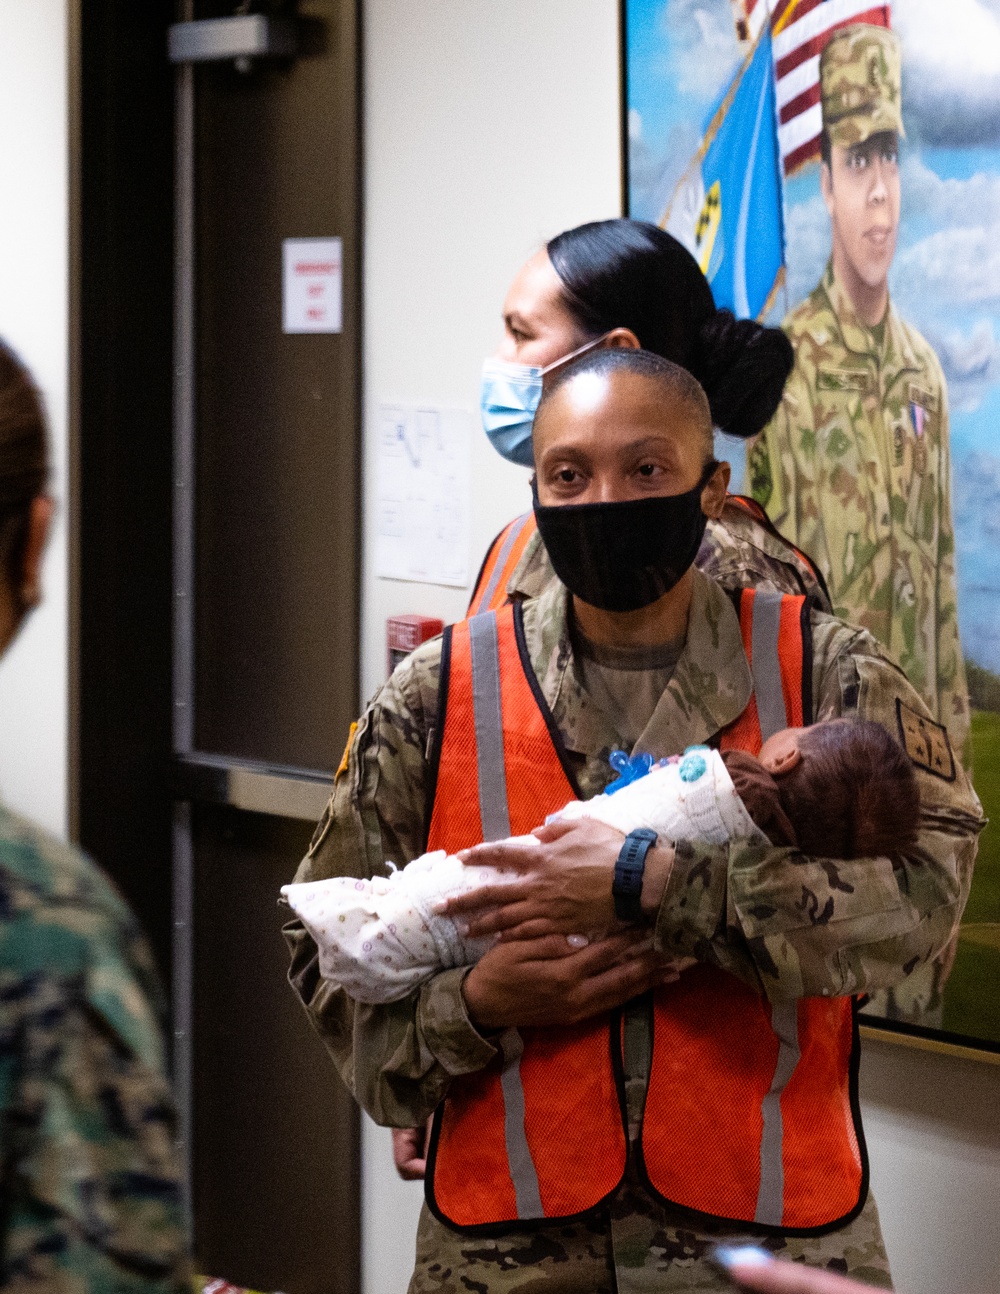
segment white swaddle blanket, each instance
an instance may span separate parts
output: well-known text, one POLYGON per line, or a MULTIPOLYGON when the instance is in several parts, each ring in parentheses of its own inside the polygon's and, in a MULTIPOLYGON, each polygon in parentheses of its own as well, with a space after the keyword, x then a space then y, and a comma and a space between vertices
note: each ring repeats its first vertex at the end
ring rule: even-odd
MULTIPOLYGON (((440 849, 422 856, 388 876, 362 880, 344 877, 282 886, 281 892, 318 947, 320 974, 343 987, 348 996, 369 1004, 395 1001, 440 970, 474 963, 494 944, 493 938, 473 939, 463 935, 455 920, 434 911, 436 906, 449 897, 486 885, 520 880, 520 874, 483 866, 467 865, 440 849)), ((734 838, 765 838, 740 800, 719 753, 706 747, 692 747, 679 759, 659 765, 635 781, 587 801, 570 801, 553 819, 593 818, 626 833, 646 826, 667 840, 692 839, 719 844, 734 838)), ((510 844, 538 846, 535 836, 511 837, 510 844)))

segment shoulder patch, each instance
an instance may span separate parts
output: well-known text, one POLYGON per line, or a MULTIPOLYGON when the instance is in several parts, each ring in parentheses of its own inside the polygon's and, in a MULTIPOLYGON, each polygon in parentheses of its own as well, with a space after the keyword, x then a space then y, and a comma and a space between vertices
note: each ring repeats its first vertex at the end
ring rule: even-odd
POLYGON ((944 726, 926 718, 897 698, 896 703, 897 718, 901 743, 913 764, 948 782, 954 782, 956 775, 956 766, 947 730, 944 726))
POLYGON ((353 744, 358 727, 358 722, 352 722, 350 726, 348 737, 342 757, 337 769, 334 780, 338 780, 343 773, 347 771, 351 749, 353 744))

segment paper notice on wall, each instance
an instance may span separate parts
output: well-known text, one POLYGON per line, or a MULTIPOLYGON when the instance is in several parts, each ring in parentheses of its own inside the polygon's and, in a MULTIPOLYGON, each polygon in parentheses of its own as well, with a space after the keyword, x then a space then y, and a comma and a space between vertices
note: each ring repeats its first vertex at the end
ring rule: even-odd
POLYGON ((376 575, 383 577, 461 587, 468 585, 469 507, 471 488, 471 440, 474 421, 470 412, 419 405, 381 405, 378 412, 376 575))
POLYGON ((307 239, 294 238, 283 240, 283 332, 287 334, 308 333, 338 333, 342 331, 342 242, 341 238, 307 239))

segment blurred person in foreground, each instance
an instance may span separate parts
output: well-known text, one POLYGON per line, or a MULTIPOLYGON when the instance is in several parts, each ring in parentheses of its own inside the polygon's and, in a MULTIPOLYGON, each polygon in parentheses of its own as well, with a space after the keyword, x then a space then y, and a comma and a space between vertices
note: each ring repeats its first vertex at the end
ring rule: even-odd
MULTIPOLYGON (((164 1066, 163 998, 148 947, 131 912, 105 876, 82 853, 0 806, 0 1290, 51 1294, 191 1294, 173 1101, 164 1066)), ((42 404, 27 370, 0 341, 0 652, 4 652, 41 596, 40 568, 54 503, 45 493, 48 461, 42 404)))
POLYGON ((867 1294, 872 1287, 833 1272, 822 1272, 803 1263, 790 1263, 774 1258, 765 1259, 758 1251, 748 1251, 743 1245, 715 1251, 719 1264, 727 1271, 737 1290, 755 1290, 759 1294, 867 1294))
POLYGON ((715 1253, 716 1261, 728 1274, 734 1285, 740 1290, 755 1291, 759 1294, 866 1294, 874 1287, 847 1278, 829 1270, 819 1270, 799 1262, 780 1260, 766 1256, 757 1248, 736 1244, 717 1249, 715 1253))

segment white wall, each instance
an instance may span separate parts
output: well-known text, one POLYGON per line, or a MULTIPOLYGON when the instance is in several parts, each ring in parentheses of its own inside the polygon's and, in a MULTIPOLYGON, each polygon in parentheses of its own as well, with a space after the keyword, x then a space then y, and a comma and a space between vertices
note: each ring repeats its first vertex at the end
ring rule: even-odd
POLYGON ((997 1225, 1000 1200, 1000 1065, 913 1050, 902 1045, 865 1042, 861 1075, 862 1103, 872 1169, 872 1185, 878 1204, 897 1289, 904 1294, 995 1294, 1000 1287, 1000 1236, 997 1225))
MULTIPOLYGON (((365 364, 366 514, 362 669, 366 695, 383 677, 385 616, 413 611, 457 619, 465 606, 464 592, 374 578, 371 559, 376 405, 395 400, 477 407, 479 366, 499 338, 499 308, 512 273, 541 242, 565 226, 620 213, 617 0, 509 0, 499 5, 462 0, 365 0, 365 364)), ((862 1072, 873 1181, 899 1288, 909 1294, 984 1294, 1000 1286, 1000 1229, 996 1224, 1000 1182, 1000 1068, 869 1043, 862 1072)), ((366 1120, 363 1135, 363 1287, 367 1294, 390 1294, 407 1288, 421 1188, 394 1177, 387 1133, 366 1120)), ((474 570, 489 538, 528 503, 524 472, 502 463, 479 435, 473 447, 474 570)))
MULTIPOLYGON (((363 11, 365 50, 365 199, 364 352, 367 532, 370 538, 374 485, 375 416, 380 401, 423 401, 478 410, 480 365, 501 338, 501 306, 508 283, 519 265, 549 237, 575 223, 620 214, 617 18, 614 0, 508 0, 501 4, 448 0, 366 0, 363 11)), ((420 612, 453 621, 463 614, 469 592, 373 578, 372 544, 367 542, 363 586, 363 691, 368 695, 384 675, 384 621, 391 613, 420 612)), ((474 494, 471 576, 493 534, 530 503, 525 470, 503 463, 478 432, 472 447, 474 494)))
MULTIPOLYGON (((463 615, 469 591, 374 578, 372 541, 377 407, 381 402, 412 401, 477 409, 481 360, 495 349, 501 333, 500 308, 510 279, 522 262, 554 233, 583 221, 620 214, 617 4, 612 0, 511 0, 499 5, 464 0, 364 0, 365 258, 364 277, 365 537, 362 632, 362 691, 369 696, 384 676, 386 616, 415 611, 453 621, 463 615)), ((363 1278, 366 1294, 404 1291, 413 1262, 413 1237, 422 1194, 421 1185, 399 1181, 392 1170, 389 1134, 365 1120, 363 1132, 363 1278)), ((501 461, 478 431, 473 444, 473 541, 468 563, 473 578, 489 539, 529 503, 526 472, 501 461)))
POLYGON ((66 0, 0 0, 0 317, 0 335, 14 347, 33 372, 45 398, 50 420, 55 470, 51 488, 61 505, 44 567, 44 604, 35 612, 0 667, 0 796, 7 805, 27 814, 58 834, 66 832, 68 771, 68 605, 66 497, 68 347, 68 121, 66 0))

